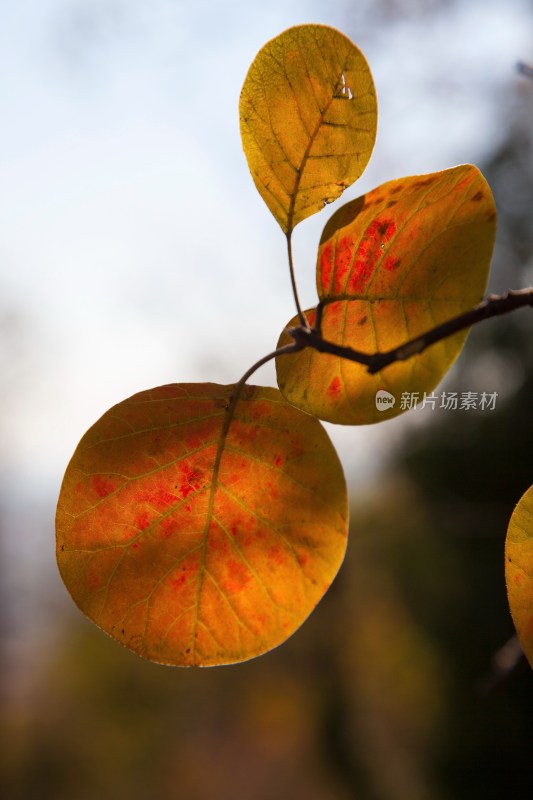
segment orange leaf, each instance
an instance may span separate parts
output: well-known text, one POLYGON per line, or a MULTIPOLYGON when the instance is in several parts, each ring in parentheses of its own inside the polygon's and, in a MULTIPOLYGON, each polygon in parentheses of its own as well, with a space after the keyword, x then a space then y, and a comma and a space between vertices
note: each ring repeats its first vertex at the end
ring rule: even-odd
POLYGON ((533 668, 533 485, 525 493, 515 508, 508 527, 505 549, 506 582, 511 614, 524 652, 533 668))
POLYGON ((255 185, 284 232, 288 234, 300 222, 334 200, 362 174, 369 160, 376 136, 377 114, 375 91, 370 70, 362 54, 349 39, 335 29, 321 25, 302 25, 290 29, 270 41, 259 51, 246 76, 240 99, 240 124, 243 147, 255 185))
MULTIPOLYGON (((438 173, 404 178, 386 183, 339 209, 326 224, 319 246, 317 268, 317 289, 324 306, 322 332, 325 339, 368 353, 391 349, 479 303, 486 285, 495 234, 496 213, 490 188, 476 166, 464 165, 438 173)), ((458 355, 466 337, 467 331, 443 340, 406 361, 394 364, 371 376, 362 365, 308 348, 296 354, 279 357, 276 362, 278 383, 283 395, 294 405, 327 421, 346 424, 375 423, 402 413, 401 393, 417 394, 420 400, 435 388, 458 355), (377 409, 376 394, 381 390, 393 395, 396 404, 377 409)), ((292 341, 287 333, 281 334, 279 346, 292 341)), ((306 312, 312 323, 315 313, 306 312)), ((299 324, 295 317, 288 327, 299 324)))
POLYGON ((175 665, 211 665, 241 661, 268 651, 288 638, 301 624, 327 590, 343 559, 347 532, 347 499, 343 472, 331 442, 319 422, 288 405, 276 389, 245 386, 228 427, 233 387, 213 384, 175 384, 142 392, 110 409, 83 437, 65 473, 57 510, 57 556, 61 575, 77 606, 103 630, 140 655, 157 662, 175 665))

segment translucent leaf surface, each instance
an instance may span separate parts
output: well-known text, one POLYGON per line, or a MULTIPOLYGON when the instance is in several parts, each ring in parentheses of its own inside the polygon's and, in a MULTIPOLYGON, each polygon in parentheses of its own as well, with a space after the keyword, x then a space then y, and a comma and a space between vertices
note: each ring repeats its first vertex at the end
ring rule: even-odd
POLYGON ((523 496, 516 507, 511 518, 507 534, 505 552, 507 590, 512 617, 524 652, 533 668, 533 485, 523 496))
MULTIPOLYGON (((403 178, 385 184, 340 208, 326 225, 319 247, 317 267, 317 290, 325 305, 322 326, 324 339, 368 353, 389 350, 479 303, 486 285, 495 235, 496 213, 490 188, 476 166, 464 165, 438 173, 403 178)), ((291 403, 325 420, 347 424, 373 423, 402 413, 401 393, 417 394, 420 401, 436 387, 461 350, 467 332, 443 340, 406 361, 395 363, 371 377, 364 366, 310 349, 276 359, 279 389, 291 403), (375 396, 379 390, 393 396, 396 402, 378 409, 375 396)), ((283 332, 278 344, 286 344, 291 338, 283 332)), ((307 312, 311 322, 315 319, 313 312, 307 312)), ((298 325, 295 317, 288 326, 298 325)))
POLYGON ((347 497, 342 467, 321 423, 287 404, 275 388, 246 387, 236 405, 230 427, 226 428, 233 387, 210 384, 176 384, 142 392, 110 409, 83 437, 67 469, 62 486, 57 511, 57 557, 62 578, 78 607, 106 632, 137 653, 157 662, 178 665, 210 665, 241 661, 263 653, 285 640, 304 620, 328 588, 344 558, 347 530, 347 497))
POLYGON ((302 25, 288 30, 266 44, 257 55, 245 79, 240 100, 240 124, 243 147, 255 185, 284 232, 288 233, 300 222, 334 200, 361 175, 367 164, 375 141, 377 118, 376 96, 370 70, 362 54, 349 39, 335 29, 320 25, 302 25))

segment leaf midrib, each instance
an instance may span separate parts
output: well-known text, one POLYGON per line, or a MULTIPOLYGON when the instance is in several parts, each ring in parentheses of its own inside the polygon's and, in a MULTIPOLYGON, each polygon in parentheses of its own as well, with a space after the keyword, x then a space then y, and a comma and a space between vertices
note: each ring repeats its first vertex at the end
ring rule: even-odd
POLYGON ((341 76, 347 70, 347 63, 340 71, 334 86, 332 95, 323 111, 319 111, 319 119, 315 128, 311 134, 309 140, 307 147, 302 157, 299 168, 297 168, 297 174, 295 183, 290 202, 287 218, 287 235, 290 236, 293 229, 293 221, 296 203, 296 199, 298 195, 299 189, 310 153, 320 129, 324 123, 325 117, 335 97, 335 91, 341 76))
POLYGON ((196 666, 196 647, 198 627, 200 623, 199 614, 201 593, 206 572, 206 562, 207 544, 210 525, 214 515, 214 502, 220 469, 220 465, 228 432, 235 413, 236 406, 244 384, 234 386, 234 393, 226 410, 220 433, 220 437, 213 466, 212 479, 206 513, 206 521, 204 525, 201 558, 199 569, 198 584, 195 603, 195 613, 193 626, 191 648, 192 664, 196 666))

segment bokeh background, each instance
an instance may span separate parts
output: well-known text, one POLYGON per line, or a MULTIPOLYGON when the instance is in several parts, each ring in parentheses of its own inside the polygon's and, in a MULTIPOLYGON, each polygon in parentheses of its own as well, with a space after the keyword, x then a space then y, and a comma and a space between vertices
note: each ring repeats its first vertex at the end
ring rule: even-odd
MULTIPOLYGON (((502 545, 513 506, 533 480, 533 342, 528 311, 477 327, 442 387, 450 391, 499 392, 495 411, 475 412, 418 409, 382 425, 357 429, 327 427, 344 463, 352 499, 349 553, 333 588, 298 633, 274 652, 242 665, 208 670, 169 669, 142 661, 97 631, 72 605, 55 568, 53 517, 63 471, 81 435, 109 406, 143 388, 176 381, 232 382, 274 345, 279 331, 293 314, 283 237, 253 187, 239 143, 238 96, 249 65, 261 45, 290 25, 317 21, 343 29, 364 51, 374 73, 380 107, 378 141, 367 172, 341 203, 388 179, 469 162, 480 165, 492 186, 499 212, 498 239, 489 289, 499 292, 533 283, 533 82, 515 69, 518 61, 533 63, 533 2, 527 0, 271 0, 267 3, 176 0, 0 0, 0 680, 0 793, 11 800, 103 800, 117 797, 204 800, 470 800, 525 796, 533 789, 533 673, 517 651, 505 595, 502 545)), ((298 227, 294 243, 302 306, 313 305, 315 249, 325 220, 321 214, 298 227)), ((273 370, 265 367, 256 382, 274 385, 273 370)))

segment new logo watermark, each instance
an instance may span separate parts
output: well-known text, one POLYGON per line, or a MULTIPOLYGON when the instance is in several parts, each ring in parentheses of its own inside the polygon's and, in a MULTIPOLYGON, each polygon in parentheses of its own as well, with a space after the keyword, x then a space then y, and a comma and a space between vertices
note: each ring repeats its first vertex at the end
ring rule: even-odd
POLYGON ((375 399, 376 406, 379 411, 385 411, 390 409, 394 407, 396 399, 393 395, 388 392, 384 390, 378 390, 376 394, 375 399))
MULTIPOLYGON (((437 409, 450 410, 468 410, 490 411, 495 409, 498 393, 464 391, 466 392, 442 392, 438 394, 431 393, 403 392, 400 398, 400 409, 404 410, 429 408, 433 410, 437 409)), ((382 412, 393 408, 396 402, 395 396, 385 390, 379 389, 375 397, 376 408, 382 412)))

